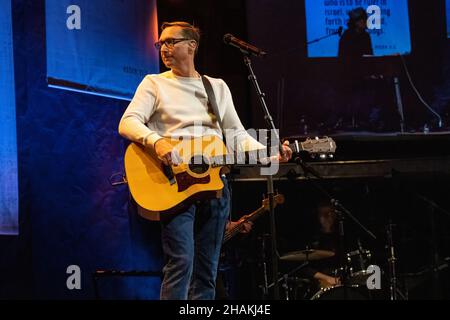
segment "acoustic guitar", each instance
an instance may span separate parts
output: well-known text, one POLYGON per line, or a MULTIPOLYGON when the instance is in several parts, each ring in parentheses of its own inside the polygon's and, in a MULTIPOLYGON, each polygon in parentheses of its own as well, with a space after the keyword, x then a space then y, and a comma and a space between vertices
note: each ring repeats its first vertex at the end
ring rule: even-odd
MULTIPOLYGON (((176 140, 168 140, 178 152, 182 161, 179 165, 166 166, 158 159, 154 151, 132 142, 127 148, 124 159, 125 163, 126 180, 133 198, 142 209, 140 213, 145 211, 148 216, 143 216, 152 220, 158 219, 158 213, 152 219, 151 212, 156 213, 172 212, 183 206, 187 200, 191 201, 205 198, 220 197, 220 193, 224 185, 221 178, 221 169, 232 163, 237 163, 236 155, 227 154, 227 150, 222 140, 215 136, 206 136, 198 138, 187 138, 176 140)), ((333 153, 336 147, 334 142, 330 137, 320 139, 308 139, 301 143, 297 141, 289 146, 295 152, 305 151, 311 153, 333 153)))

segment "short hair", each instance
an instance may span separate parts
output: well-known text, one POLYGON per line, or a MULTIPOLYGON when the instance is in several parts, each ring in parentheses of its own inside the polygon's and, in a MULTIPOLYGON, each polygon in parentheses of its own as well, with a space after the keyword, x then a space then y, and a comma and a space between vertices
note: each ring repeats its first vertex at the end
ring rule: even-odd
POLYGON ((200 44, 200 29, 186 22, 180 21, 177 21, 173 22, 163 22, 161 26, 161 31, 169 27, 179 27, 182 29, 182 33, 185 38, 195 40, 197 43, 196 53, 198 50, 198 48, 200 44))
POLYGON ((367 21, 368 17, 367 11, 363 9, 365 8, 359 7, 348 12, 349 19, 348 24, 349 27, 352 28, 354 27, 357 21, 362 20, 367 21))

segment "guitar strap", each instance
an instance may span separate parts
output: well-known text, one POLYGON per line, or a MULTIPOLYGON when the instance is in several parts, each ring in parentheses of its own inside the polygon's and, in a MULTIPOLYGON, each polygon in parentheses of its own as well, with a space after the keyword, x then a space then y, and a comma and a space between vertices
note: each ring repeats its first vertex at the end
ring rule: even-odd
POLYGON ((201 78, 207 94, 208 100, 208 107, 213 111, 215 118, 219 124, 219 126, 222 131, 223 141, 226 146, 226 140, 225 133, 220 115, 219 110, 212 86, 209 80, 203 75, 202 74, 201 78))

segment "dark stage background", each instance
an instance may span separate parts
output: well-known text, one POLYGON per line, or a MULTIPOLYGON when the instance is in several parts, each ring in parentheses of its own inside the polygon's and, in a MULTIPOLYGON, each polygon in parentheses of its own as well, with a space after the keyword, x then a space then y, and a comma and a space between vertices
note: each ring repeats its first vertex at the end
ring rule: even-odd
MULTIPOLYGON (((128 210, 129 195, 126 186, 112 187, 108 179, 112 174, 123 171, 123 156, 127 143, 117 133, 118 122, 128 103, 121 101, 48 88, 46 83, 45 4, 43 0, 14 0, 13 5, 13 19, 19 170, 20 236, 0 236, 0 297, 11 299, 23 298, 44 299, 91 299, 95 297, 91 274, 98 269, 145 270, 159 271, 162 263, 158 224, 144 221, 128 210), (82 272, 82 290, 68 290, 66 286, 66 267, 79 264, 82 272)), ((265 60, 254 60, 254 67, 282 136, 301 135, 300 120, 303 115, 312 131, 320 129, 319 123, 333 123, 338 110, 340 70, 337 61, 332 59, 306 59, 304 1, 285 0, 211 1, 204 0, 192 1, 158 1, 159 21, 182 20, 195 23, 204 31, 197 63, 200 72, 223 78, 230 85, 238 112, 246 127, 265 127, 253 93, 239 51, 223 45, 222 36, 231 33, 266 50, 269 54, 265 60)), ((449 218, 436 212, 436 241, 431 242, 430 211, 425 203, 413 196, 414 192, 422 192, 448 210, 448 178, 434 177, 361 180, 339 180, 327 182, 326 187, 336 192, 345 204, 381 237, 379 242, 365 244, 374 251, 381 265, 385 260, 383 229, 390 217, 397 225, 399 263, 401 273, 419 273, 431 265, 431 246, 437 244, 441 258, 450 255, 449 218)), ((410 14, 413 54, 406 59, 419 90, 444 116, 447 127, 450 96, 449 73, 450 52, 446 38, 444 1, 410 0, 410 14)), ((313 223, 312 212, 319 197, 311 183, 285 182, 276 184, 287 200, 277 213, 281 250, 301 249, 307 244, 313 223)), ((157 299, 159 295, 159 278, 138 278, 101 278, 99 285, 100 298, 157 299)), ((242 287, 237 298, 258 298, 261 275, 252 268, 259 268, 257 257, 258 237, 267 230, 267 220, 261 219, 243 247, 253 253, 237 272, 242 287)), ((258 208, 265 187, 263 183, 246 184, 233 182, 233 218, 258 208)), ((420 103, 402 74, 401 81, 408 128, 417 131, 426 123, 435 125, 433 118, 420 103)), ((408 284, 411 298, 448 297, 448 271, 440 274, 439 290, 434 290, 430 271, 408 284)), ((393 102, 385 108, 395 108, 393 102)))

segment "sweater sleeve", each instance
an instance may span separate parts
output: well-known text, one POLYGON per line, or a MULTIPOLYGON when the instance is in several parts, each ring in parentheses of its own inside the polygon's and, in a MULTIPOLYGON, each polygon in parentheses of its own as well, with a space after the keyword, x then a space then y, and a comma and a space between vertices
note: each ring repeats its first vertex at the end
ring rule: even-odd
POLYGON ((146 76, 138 87, 134 96, 123 115, 119 124, 119 134, 125 138, 135 142, 137 142, 145 146, 149 145, 153 146, 156 141, 162 138, 158 133, 150 129, 146 125, 155 111, 156 94, 156 90, 149 76, 146 76))
POLYGON ((224 90, 224 98, 223 102, 225 105, 225 110, 222 121, 225 130, 224 135, 226 135, 228 145, 232 140, 235 144, 236 142, 237 151, 245 151, 243 152, 258 150, 267 148, 259 142, 246 131, 241 122, 235 108, 230 90, 225 82, 223 82, 224 90))

